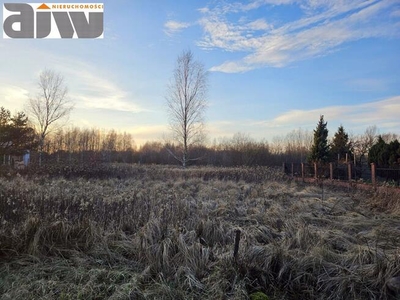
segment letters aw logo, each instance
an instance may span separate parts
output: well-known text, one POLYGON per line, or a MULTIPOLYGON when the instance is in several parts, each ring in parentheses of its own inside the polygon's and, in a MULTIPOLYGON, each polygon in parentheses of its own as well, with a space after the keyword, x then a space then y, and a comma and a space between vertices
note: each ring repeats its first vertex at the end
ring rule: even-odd
POLYGON ((103 38, 104 11, 104 7, 103 3, 41 3, 3 3, 3 38, 68 38, 103 38))

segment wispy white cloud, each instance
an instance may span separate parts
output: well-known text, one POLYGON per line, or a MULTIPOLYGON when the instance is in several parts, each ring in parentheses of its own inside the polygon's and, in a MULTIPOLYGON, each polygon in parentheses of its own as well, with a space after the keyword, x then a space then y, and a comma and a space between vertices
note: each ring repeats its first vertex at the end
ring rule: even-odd
POLYGON ((400 121, 398 117, 400 114, 400 96, 397 96, 363 104, 347 105, 329 106, 306 110, 291 110, 278 115, 271 119, 262 121, 256 120, 229 120, 214 121, 207 124, 210 140, 220 137, 228 137, 238 132, 246 133, 257 139, 266 139, 270 141, 276 136, 282 136, 298 128, 312 131, 316 126, 320 115, 324 115, 325 120, 328 122, 328 129, 332 134, 340 124, 343 124, 347 130, 355 134, 362 133, 368 126, 375 125, 383 132, 390 132, 399 133, 400 121))
POLYGON ((265 30, 272 29, 272 25, 267 23, 264 19, 258 19, 256 20, 251 22, 247 24, 247 27, 251 30, 265 30))
POLYGON ((138 105, 133 103, 128 92, 127 92, 121 87, 111 81, 103 79, 104 78, 88 71, 77 70, 79 71, 74 71, 76 77, 79 78, 79 83, 75 85, 75 89, 71 96, 76 103, 78 107, 93 109, 104 109, 122 111, 136 113, 146 111, 138 105))
POLYGON ((139 103, 138 99, 135 99, 123 86, 119 85, 115 78, 106 74, 106 70, 100 69, 93 65, 79 60, 64 57, 60 59, 53 58, 57 61, 57 72, 59 72, 65 77, 67 85, 69 89, 69 96, 74 103, 76 108, 85 109, 102 109, 114 111, 119 111, 136 113, 146 111, 139 103))
POLYGON ((234 61, 227 61, 217 66, 213 66, 210 70, 230 73, 235 72, 242 72, 265 66, 281 67, 297 61, 325 55, 338 50, 341 45, 349 42, 367 38, 382 37, 398 37, 400 33, 400 27, 383 16, 393 15, 392 9, 395 1, 378 0, 366 1, 360 0, 346 1, 300 0, 277 1, 273 0, 257 0, 246 4, 238 3, 232 3, 201 9, 203 16, 198 22, 203 27, 204 34, 198 44, 201 48, 212 49, 218 48, 227 51, 247 53, 241 59, 234 61), (256 9, 262 6, 289 5, 298 5, 303 14, 301 18, 281 24, 275 20, 270 22, 266 19, 249 20, 245 18, 246 22, 243 22, 243 15, 247 11, 256 9), (235 16, 240 15, 239 21, 235 16))
POLYGON ((386 99, 367 103, 352 105, 331 106, 308 110, 292 110, 275 117, 274 119, 262 122, 266 127, 290 127, 294 125, 307 127, 317 122, 319 115, 324 115, 326 120, 337 122, 341 122, 352 125, 355 127, 371 125, 375 124, 379 127, 384 127, 388 124, 393 127, 391 129, 400 127, 400 120, 398 117, 400 113, 400 95, 386 99))
POLYGON ((5 84, 3 83, 0 87, 0 96, 1 102, 0 106, 4 106, 4 107, 12 112, 17 111, 21 111, 23 107, 22 107, 24 102, 26 102, 29 98, 29 91, 23 88, 9 84, 5 84))
POLYGON ((241 62, 238 62, 228 61, 218 66, 211 67, 210 70, 211 72, 216 71, 222 71, 226 73, 231 73, 244 72, 248 71, 252 69, 251 67, 241 62))
POLYGON ((178 33, 184 29, 189 27, 190 25, 190 23, 180 22, 172 20, 168 20, 164 25, 164 31, 168 36, 172 36, 178 33))

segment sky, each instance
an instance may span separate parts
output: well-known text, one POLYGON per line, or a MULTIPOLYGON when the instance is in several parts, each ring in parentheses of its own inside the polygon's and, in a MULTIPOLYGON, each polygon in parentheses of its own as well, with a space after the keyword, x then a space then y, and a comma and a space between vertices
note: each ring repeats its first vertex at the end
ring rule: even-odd
POLYGON ((36 95, 39 74, 46 68, 59 72, 65 79, 69 97, 75 104, 68 126, 91 127, 130 132, 138 146, 146 141, 163 140, 169 133, 166 106, 167 85, 171 79, 177 58, 183 51, 191 50, 196 60, 204 64, 209 73, 208 105, 205 117, 208 140, 229 137, 238 132, 247 134, 256 139, 272 140, 274 136, 280 136, 298 128, 314 130, 320 115, 324 115, 331 136, 341 124, 351 134, 363 133, 368 126, 376 125, 381 133, 390 132, 400 134, 400 0, 250 0, 246 1, 114 0, 104 2, 104 39, 0 39, 0 104, 12 112, 24 110, 29 97, 36 95))

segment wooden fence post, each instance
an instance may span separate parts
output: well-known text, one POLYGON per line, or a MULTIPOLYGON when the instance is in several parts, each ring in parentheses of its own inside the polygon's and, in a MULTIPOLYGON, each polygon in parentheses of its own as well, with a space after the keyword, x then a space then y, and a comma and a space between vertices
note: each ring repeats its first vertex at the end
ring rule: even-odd
POLYGON ((348 177, 349 183, 352 179, 352 164, 350 163, 348 163, 348 177))
POLYGON ((318 171, 317 164, 318 163, 314 162, 314 176, 316 180, 318 177, 318 171))
POLYGON ((376 188, 376 167, 375 163, 371 163, 371 178, 372 184, 374 188, 375 190, 376 188))
POLYGON ((294 163, 291 163, 291 176, 294 177, 294 163))
POLYGON ((333 180, 333 163, 329 163, 330 171, 330 180, 333 180))
POLYGON ((305 172, 304 167, 304 163, 301 163, 301 173, 302 179, 304 182, 304 177, 305 173, 304 175, 305 172))
POLYGON ((283 166, 283 173, 286 174, 286 164, 284 161, 282 168, 283 166))

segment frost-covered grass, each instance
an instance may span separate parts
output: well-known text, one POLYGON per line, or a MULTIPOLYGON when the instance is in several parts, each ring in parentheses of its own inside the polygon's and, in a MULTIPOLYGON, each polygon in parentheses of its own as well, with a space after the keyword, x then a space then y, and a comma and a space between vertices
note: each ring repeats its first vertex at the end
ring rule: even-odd
POLYGON ((86 176, 71 170, 67 179, 57 173, 50 176, 42 173, 0 179, 0 299, 249 299, 251 294, 260 291, 268 295, 270 299, 395 299, 399 296, 387 288, 387 280, 400 275, 400 215, 398 211, 388 211, 388 203, 399 203, 394 195, 377 196, 346 190, 330 189, 290 182, 276 170, 265 168, 190 168, 186 170, 168 167, 119 166, 107 168, 108 176, 86 176), (238 255, 233 259, 236 230, 241 232, 238 255), (385 211, 378 205, 381 201, 385 203, 385 211))

